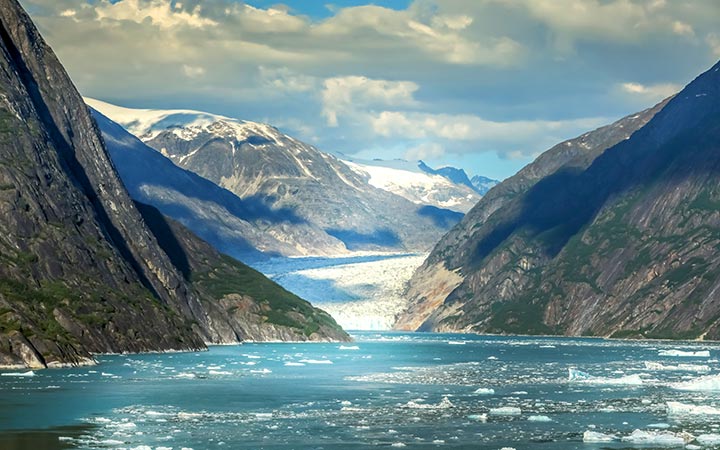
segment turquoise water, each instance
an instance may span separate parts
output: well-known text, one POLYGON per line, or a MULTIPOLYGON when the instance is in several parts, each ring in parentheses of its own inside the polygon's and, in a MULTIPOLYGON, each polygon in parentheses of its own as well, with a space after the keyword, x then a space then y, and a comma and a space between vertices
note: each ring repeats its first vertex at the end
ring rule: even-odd
MULTIPOLYGON (((686 442, 703 447, 696 438, 720 432, 720 410, 705 407, 720 406, 720 393, 714 392, 720 346, 706 344, 610 341, 597 339, 519 338, 429 334, 357 333, 355 344, 254 344, 218 347, 202 353, 101 356, 97 367, 39 371, 32 377, 0 376, 0 435, 12 436, 19 430, 52 430, 51 438, 73 448, 144 449, 358 449, 382 447, 476 449, 586 449, 639 447, 641 435, 631 435, 637 428, 655 440, 687 431, 686 442), (616 435, 617 441, 607 443, 582 442, 586 431, 616 435), (668 400, 694 407, 681 414, 668 410, 668 400), (663 350, 709 351, 693 356, 663 350), (64 435, 61 427, 72 427, 78 431, 64 435), (569 368, 576 369, 574 381, 568 379, 569 368)), ((39 448, 16 442, 9 449, 39 448)))

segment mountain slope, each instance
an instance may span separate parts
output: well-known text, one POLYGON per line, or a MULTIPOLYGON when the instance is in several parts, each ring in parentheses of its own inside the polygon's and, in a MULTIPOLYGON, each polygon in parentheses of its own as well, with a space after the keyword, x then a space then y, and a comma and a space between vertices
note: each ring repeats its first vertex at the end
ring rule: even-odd
MULTIPOLYGON (((124 127, 177 164, 231 191, 243 200, 260 202, 272 210, 283 210, 336 240, 328 240, 334 247, 325 247, 318 242, 315 246, 300 242, 300 246, 306 249, 315 247, 319 253, 333 253, 339 239, 348 250, 427 250, 458 219, 457 215, 433 206, 415 204, 399 196, 371 186, 366 175, 358 174, 337 158, 283 134, 271 126, 190 111, 131 110, 88 99, 90 105, 124 127)), ((301 249, 294 254, 309 254, 301 249)))
POLYGON ((233 193, 194 173, 177 166, 166 157, 149 147, 122 127, 96 111, 91 110, 101 130, 110 155, 122 180, 134 200, 156 207, 164 214, 180 222, 221 252, 237 258, 252 259, 260 252, 266 255, 293 255, 313 252, 339 254, 346 250, 344 245, 338 240, 307 223, 288 210, 273 210, 262 201, 255 198, 241 199, 233 193))
MULTIPOLYGON (((406 293, 412 306, 397 319, 396 327, 402 329, 462 329, 486 331, 496 328, 478 324, 483 316, 488 320, 493 317, 492 308, 501 308, 503 304, 532 291, 525 291, 526 273, 546 264, 554 258, 545 256, 540 262, 536 257, 536 250, 528 250, 524 244, 510 245, 513 236, 519 236, 523 231, 511 229, 512 218, 530 209, 549 221, 571 219, 579 205, 586 201, 578 194, 588 189, 595 190, 614 181, 599 172, 597 180, 576 191, 563 177, 583 173, 609 148, 628 141, 633 133, 644 126, 667 104, 668 99, 654 107, 555 146, 517 174, 490 190, 462 222, 442 238, 421 268, 415 273, 406 293), (551 217, 566 205, 557 219, 551 217), (450 316, 454 316, 458 321, 451 324, 450 316)), ((536 314, 544 311, 532 310, 536 314)), ((528 329, 523 332, 539 331, 528 329)))
MULTIPOLYGON (((43 367, 92 362, 91 353, 204 348, 204 341, 221 342, 228 336, 212 323, 216 316, 207 305, 217 298, 204 292, 211 286, 222 286, 222 280, 205 282, 202 287, 185 280, 186 275, 158 243, 158 237, 148 227, 117 176, 91 115, 63 68, 16 0, 0 0, 0 187, 0 367, 43 367)), ((310 312, 297 306, 297 299, 280 300, 301 314, 310 312)), ((225 262, 231 273, 242 273, 242 267, 225 262)), ((271 315, 261 316, 261 323, 271 322, 271 315)), ((307 329, 320 334, 324 329, 319 326, 307 329)), ((195 256, 210 259, 211 253, 199 253, 195 256)), ((257 274, 245 277, 263 283, 257 274)), ((188 234, 188 242, 202 242, 188 234)), ((266 299, 258 298, 257 303, 262 306, 266 299)))

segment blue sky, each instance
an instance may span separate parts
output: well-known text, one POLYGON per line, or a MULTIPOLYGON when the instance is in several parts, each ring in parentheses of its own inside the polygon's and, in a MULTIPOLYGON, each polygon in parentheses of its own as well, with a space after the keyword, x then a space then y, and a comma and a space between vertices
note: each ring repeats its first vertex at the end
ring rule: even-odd
POLYGON ((414 0, 377 2, 349 1, 322 2, 294 0, 114 0, 22 0, 83 94, 128 107, 196 109, 269 123, 322 149, 363 158, 422 158, 434 166, 456 165, 471 173, 506 178, 552 145, 650 106, 672 94, 720 58, 720 2, 713 0, 414 0))

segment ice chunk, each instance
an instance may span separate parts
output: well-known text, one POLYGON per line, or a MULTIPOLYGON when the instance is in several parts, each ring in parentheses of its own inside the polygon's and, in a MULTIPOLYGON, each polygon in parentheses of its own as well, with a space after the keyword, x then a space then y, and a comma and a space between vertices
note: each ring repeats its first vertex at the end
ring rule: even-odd
POLYGON ((594 431, 585 431, 583 434, 583 442, 588 443, 603 443, 612 442, 618 440, 617 436, 610 434, 606 434, 594 431))
POLYGON ((528 421, 535 422, 552 422, 552 420, 549 416, 543 415, 532 415, 528 417, 528 421))
POLYGON ((308 364, 333 364, 333 362, 329 360, 325 359, 321 360, 309 359, 302 359, 304 360, 300 360, 300 362, 308 364))
POLYGON ((487 414, 472 414, 467 416, 468 419, 482 422, 486 422, 488 417, 487 414))
POLYGON ((693 351, 687 351, 672 349, 670 350, 659 350, 658 353, 659 356, 675 357, 710 357, 710 353, 709 350, 693 351))
POLYGON ((670 386, 675 389, 686 391, 720 391, 720 375, 710 375, 706 376, 700 377, 694 379, 682 382, 672 383, 670 386))
POLYGON ((709 446, 716 446, 720 445, 720 434, 703 434, 696 437, 696 440, 699 444, 709 446))
POLYGON ((304 363, 292 362, 285 362, 284 365, 287 366, 305 366, 305 364, 304 363))
POLYGON ((664 431, 647 431, 636 429, 633 433, 620 439, 624 442, 628 442, 633 444, 674 447, 675 446, 683 446, 695 439, 693 436, 687 433, 676 433, 664 431))
POLYGON ((494 389, 490 388, 479 388, 475 390, 474 393, 480 395, 494 395, 495 393, 494 389))
POLYGON ((340 347, 339 345, 339 350, 358 350, 360 349, 359 346, 349 346, 341 345, 340 347))
POLYGON ((28 372, 12 372, 4 373, 0 374, 1 376, 10 377, 32 377, 36 375, 35 372, 31 371, 26 371, 28 372))
POLYGON ((700 372, 708 372, 711 370, 709 366, 705 365, 691 364, 665 365, 661 363, 647 361, 644 363, 647 370, 662 371, 677 371, 700 372))
POLYGON ((635 374, 616 378, 593 376, 585 372, 573 368, 569 368, 568 381, 575 382, 599 385, 615 385, 638 386, 642 385, 643 382, 639 375, 635 374))
POLYGON ((490 415, 503 416, 517 416, 522 414, 521 408, 516 407, 511 407, 508 406, 504 407, 492 408, 488 411, 490 415))
POLYGON ((704 405, 695 405, 682 403, 673 401, 669 401, 667 404, 668 415, 673 416, 701 416, 720 415, 720 408, 704 405))
POLYGON ((464 341, 454 341, 450 340, 452 341, 447 341, 447 344, 452 345, 464 345, 467 343, 464 341))

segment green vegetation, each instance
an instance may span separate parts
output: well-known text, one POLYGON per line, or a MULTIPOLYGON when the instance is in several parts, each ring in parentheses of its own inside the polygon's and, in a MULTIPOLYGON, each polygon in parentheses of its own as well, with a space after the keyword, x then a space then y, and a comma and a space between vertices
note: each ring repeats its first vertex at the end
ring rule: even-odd
POLYGON ((285 326, 301 330, 306 336, 310 336, 324 326, 334 329, 339 329, 337 323, 328 315, 315 309, 311 304, 273 282, 257 271, 245 265, 226 255, 220 255, 220 261, 208 270, 191 274, 190 281, 195 286, 217 300, 229 295, 234 294, 251 297, 258 302, 267 306, 265 314, 265 322, 280 326, 285 326), (302 316, 305 320, 298 318, 302 316))

